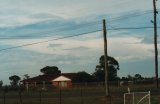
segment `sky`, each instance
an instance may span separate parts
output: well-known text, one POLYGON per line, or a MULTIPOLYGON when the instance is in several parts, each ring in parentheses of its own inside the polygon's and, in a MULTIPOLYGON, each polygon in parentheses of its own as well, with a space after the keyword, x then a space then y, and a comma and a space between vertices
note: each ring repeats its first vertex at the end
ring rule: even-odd
MULTIPOLYGON (((133 76, 138 73, 145 77, 154 77, 155 72, 154 69, 154 59, 153 28, 131 29, 127 29, 115 30, 115 28, 146 27, 154 27, 152 22, 153 18, 153 7, 152 0, 0 0, 0 57, 0 80, 3 80, 4 84, 9 84, 9 76, 16 75, 20 76, 23 80, 23 75, 27 74, 32 77, 41 74, 40 69, 46 66, 57 66, 63 73, 85 71, 91 74, 94 72, 96 66, 99 62, 99 57, 104 54, 103 51, 103 46, 102 19, 106 19, 108 47, 108 55, 114 57, 119 62, 120 68, 118 72, 119 77, 130 75, 133 76), (28 44, 32 44, 27 46, 10 49, 7 48, 20 46, 28 44), (66 38, 62 39, 62 37, 66 37, 69 36, 76 36, 74 37, 66 38), (42 42, 38 44, 33 44, 32 43, 42 42)), ((160 29, 158 28, 158 49, 160 52, 160 36, 159 38, 160 29)), ((160 26, 160 17, 157 13, 157 25, 160 26)), ((157 1, 157 10, 160 10, 160 1, 157 1)), ((158 58, 160 61, 160 56, 158 58)))

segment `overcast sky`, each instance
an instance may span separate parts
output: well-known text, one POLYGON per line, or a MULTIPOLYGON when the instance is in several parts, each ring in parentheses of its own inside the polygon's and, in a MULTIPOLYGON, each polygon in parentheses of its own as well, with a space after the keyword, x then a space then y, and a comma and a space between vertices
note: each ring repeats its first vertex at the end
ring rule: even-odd
MULTIPOLYGON (((52 40, 44 43, 17 48, 12 49, 8 50, 0 51, 1 58, 0 59, 0 80, 3 80, 5 84, 10 82, 9 81, 8 77, 12 75, 19 75, 22 79, 24 74, 28 74, 32 77, 41 74, 39 70, 46 66, 58 66, 62 72, 71 72, 86 71, 89 73, 93 73, 98 62, 99 58, 103 53, 103 37, 102 29, 102 19, 106 19, 107 23, 108 47, 108 54, 118 60, 120 65, 120 69, 118 72, 118 76, 123 77, 121 76, 133 75, 139 73, 146 77, 150 77, 154 76, 154 56, 153 33, 153 29, 141 29, 131 30, 127 29, 121 30, 114 30, 114 28, 139 27, 152 27, 153 13, 152 11, 153 7, 152 0, 0 0, 0 50, 21 45, 44 41, 48 40, 52 40), (64 39, 56 40, 51 39, 55 39, 72 35, 84 34, 82 33, 89 33, 84 35, 64 39)), ((157 18, 158 26, 160 25, 160 18, 158 13, 157 18)), ((159 10, 160 5, 160 1, 157 1, 157 9, 159 10)), ((160 52, 160 39, 158 36, 158 46, 160 52)), ((160 29, 158 28, 158 35, 159 37, 160 29)))

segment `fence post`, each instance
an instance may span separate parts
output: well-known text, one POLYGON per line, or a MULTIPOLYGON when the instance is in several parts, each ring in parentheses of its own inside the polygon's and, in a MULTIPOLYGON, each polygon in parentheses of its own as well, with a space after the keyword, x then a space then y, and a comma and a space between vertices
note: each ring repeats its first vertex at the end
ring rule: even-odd
POLYGON ((42 91, 40 90, 39 94, 39 98, 40 104, 42 104, 42 91))
POLYGON ((134 98, 135 100, 134 95, 134 91, 133 94, 133 104, 135 103, 134 98))
POLYGON ((150 91, 148 92, 149 94, 149 104, 150 104, 150 91))
POLYGON ((59 103, 61 104, 62 103, 61 100, 62 95, 61 94, 61 89, 60 87, 59 94, 59 103))
POLYGON ((83 104, 83 92, 82 87, 80 91, 81 93, 81 104, 83 104))
POLYGON ((22 100, 21 89, 19 92, 19 96, 20 104, 22 104, 22 100))
POLYGON ((5 104, 6 103, 5 100, 6 102, 6 97, 5 96, 6 92, 4 92, 3 95, 3 103, 5 104))
POLYGON ((125 104, 125 93, 124 95, 124 104, 125 104))

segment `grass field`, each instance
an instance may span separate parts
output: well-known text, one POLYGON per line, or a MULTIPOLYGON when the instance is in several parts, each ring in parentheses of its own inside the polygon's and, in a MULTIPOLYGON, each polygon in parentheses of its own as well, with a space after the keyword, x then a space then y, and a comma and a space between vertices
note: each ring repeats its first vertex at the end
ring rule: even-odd
MULTIPOLYGON (((2 93, 1 91, 0 104, 107 104, 107 103, 109 104, 109 101, 106 101, 105 96, 104 98, 105 92, 105 91, 104 87, 100 86, 95 87, 91 86, 86 86, 84 87, 75 87, 67 89, 53 89, 45 91, 39 92, 41 91, 32 91, 26 92, 28 91, 23 91, 21 94, 17 92, 13 91, 10 91, 4 95, 3 91, 2 93)), ((133 85, 131 86, 126 86, 120 87, 114 86, 110 86, 111 99, 111 103, 114 104, 123 104, 123 95, 126 91, 127 93, 127 88, 130 87, 131 91, 137 92, 141 91, 151 91, 151 104, 160 104, 160 89, 156 89, 153 85, 133 85)), ((145 104, 147 104, 146 102, 145 104)))

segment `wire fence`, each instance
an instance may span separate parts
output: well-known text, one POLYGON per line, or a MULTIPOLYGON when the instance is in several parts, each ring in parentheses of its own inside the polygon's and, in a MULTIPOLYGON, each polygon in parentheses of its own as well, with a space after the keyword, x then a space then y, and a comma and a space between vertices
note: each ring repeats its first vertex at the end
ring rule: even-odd
POLYGON ((65 89, 55 89, 43 91, 42 90, 38 91, 37 90, 35 91, 15 91, 3 92, 2 91, 0 100, 1 104, 89 104, 87 103, 98 104, 96 103, 101 102, 101 104, 105 104, 105 100, 103 99, 104 93, 103 88, 99 89, 93 88, 95 89, 91 88, 90 89, 88 88, 67 88, 65 89))
MULTIPOLYGON (((125 92, 126 92, 128 87, 130 87, 131 91, 135 91, 139 92, 144 91, 148 91, 148 89, 152 89, 151 103, 152 102, 158 101, 160 102, 158 99, 160 97, 159 94, 160 90, 155 89, 154 85, 153 84, 149 85, 127 85, 123 86, 113 85, 115 84, 110 85, 111 99, 111 103, 110 100, 106 99, 105 94, 105 88, 103 84, 104 83, 95 83, 89 84, 85 83, 81 85, 79 84, 74 84, 72 87, 68 88, 61 88, 45 87, 47 88, 46 90, 38 89, 22 90, 15 90, 17 91, 11 90, 0 90, 0 104, 122 104, 124 103, 123 96, 125 92)), ((134 93, 135 95, 134 99, 137 101, 141 99, 138 98, 142 98, 144 94, 134 93)), ((126 100, 129 102, 125 104, 130 104, 132 100, 133 96, 126 96, 126 100)), ((158 104, 160 103, 156 103, 154 104, 158 104)))

